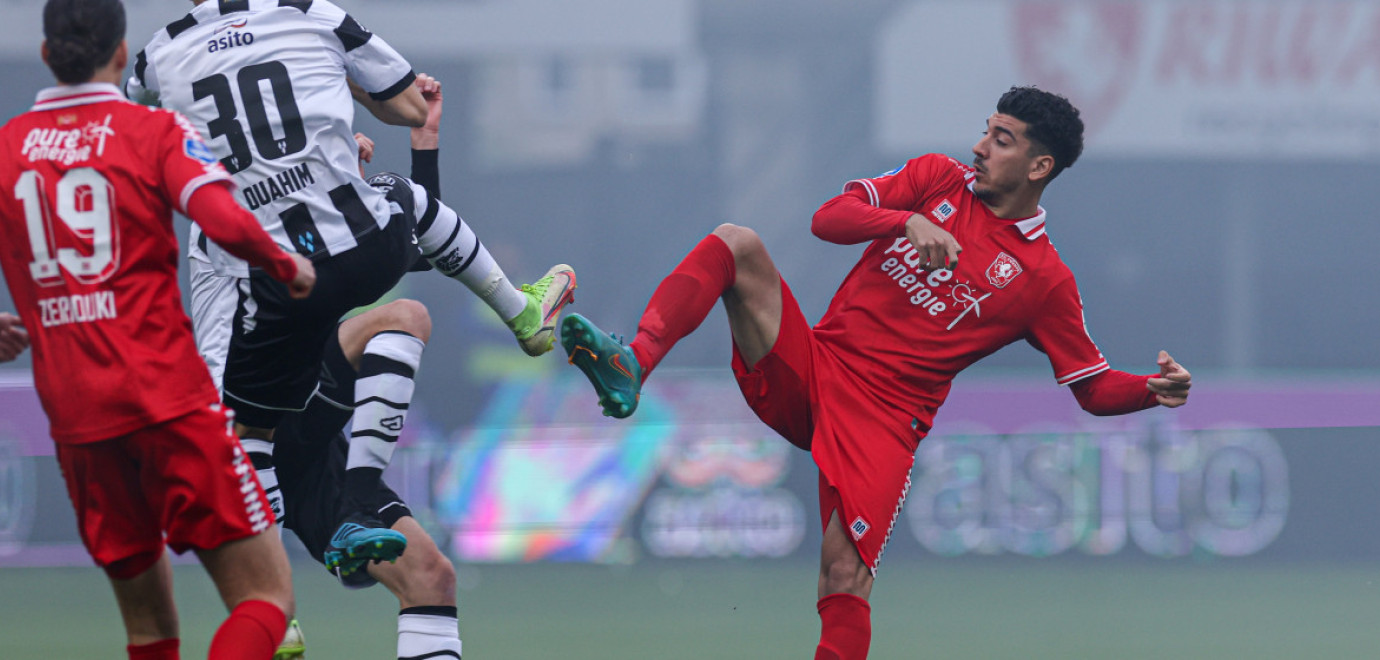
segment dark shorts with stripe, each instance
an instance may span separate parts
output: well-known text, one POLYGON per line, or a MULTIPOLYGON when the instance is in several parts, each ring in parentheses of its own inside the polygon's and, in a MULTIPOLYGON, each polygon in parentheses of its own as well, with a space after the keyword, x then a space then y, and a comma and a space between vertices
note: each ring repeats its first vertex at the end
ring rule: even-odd
POLYGON ((411 190, 405 185, 387 190, 388 199, 400 208, 385 228, 372 230, 357 237, 358 246, 337 255, 313 258, 318 280, 312 294, 304 301, 290 298, 286 287, 258 269, 250 270, 250 277, 239 281, 239 299, 234 318, 223 380, 225 404, 236 412, 236 421, 252 427, 275 428, 287 412, 304 410, 315 389, 324 348, 341 318, 353 309, 373 303, 390 290, 421 259, 413 237, 416 221, 411 190))
MULTIPOLYGON (((274 463, 285 506, 284 526, 295 533, 316 561, 322 562, 325 549, 344 516, 352 512, 341 511, 348 453, 348 442, 343 431, 352 414, 355 373, 339 345, 337 335, 333 333, 327 343, 321 371, 321 386, 304 411, 287 414, 275 430, 274 463)), ((379 487, 362 505, 388 527, 412 513, 395 491, 381 482, 379 487)))

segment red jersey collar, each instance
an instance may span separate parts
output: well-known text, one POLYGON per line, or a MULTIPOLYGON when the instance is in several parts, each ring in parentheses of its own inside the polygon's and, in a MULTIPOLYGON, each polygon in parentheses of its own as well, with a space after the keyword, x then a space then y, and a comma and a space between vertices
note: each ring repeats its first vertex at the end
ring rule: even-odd
POLYGON ((44 89, 39 92, 32 110, 36 111, 51 110, 87 104, 112 101, 124 101, 125 98, 118 87, 109 83, 81 83, 83 84, 57 86, 44 89))

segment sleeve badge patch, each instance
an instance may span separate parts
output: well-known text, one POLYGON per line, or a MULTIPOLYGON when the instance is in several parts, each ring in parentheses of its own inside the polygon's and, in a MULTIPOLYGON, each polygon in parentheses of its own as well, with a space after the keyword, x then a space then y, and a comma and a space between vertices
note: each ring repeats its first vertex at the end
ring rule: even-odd
POLYGON ((199 139, 189 137, 184 139, 184 153, 189 157, 207 166, 211 165, 219 160, 207 145, 199 139))

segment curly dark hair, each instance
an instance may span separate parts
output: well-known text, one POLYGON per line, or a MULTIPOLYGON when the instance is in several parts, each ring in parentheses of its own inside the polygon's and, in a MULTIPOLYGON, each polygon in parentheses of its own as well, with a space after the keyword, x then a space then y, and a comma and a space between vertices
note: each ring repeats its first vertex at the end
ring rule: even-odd
POLYGON ((82 83, 90 80, 96 70, 108 63, 125 36, 126 26, 125 10, 120 0, 47 0, 43 13, 43 29, 48 51, 47 64, 59 81, 68 84, 82 83))
POLYGON ((997 112, 1011 116, 1027 124, 1027 136, 1042 153, 1054 157, 1054 165, 1048 180, 1052 180, 1065 169, 1073 165, 1082 152, 1084 125, 1078 109, 1065 97, 1030 86, 1020 87, 1014 86, 1003 94, 997 103, 997 112))

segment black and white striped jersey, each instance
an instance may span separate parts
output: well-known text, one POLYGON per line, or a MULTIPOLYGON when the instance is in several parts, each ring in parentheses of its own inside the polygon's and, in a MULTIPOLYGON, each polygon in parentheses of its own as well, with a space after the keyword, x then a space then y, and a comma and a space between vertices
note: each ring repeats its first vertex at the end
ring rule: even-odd
MULTIPOLYGON (((352 126, 354 106, 346 78, 380 101, 404 92, 416 77, 407 61, 382 39, 367 30, 341 8, 325 0, 209 0, 160 31, 136 57, 134 75, 126 83, 129 98, 182 112, 198 127, 235 180, 240 200, 279 244, 308 256, 340 253, 356 246, 356 237, 387 225, 391 213, 383 193, 366 184, 360 176, 352 126)), ((246 264, 212 245, 207 253, 218 274, 247 277, 246 264)))

